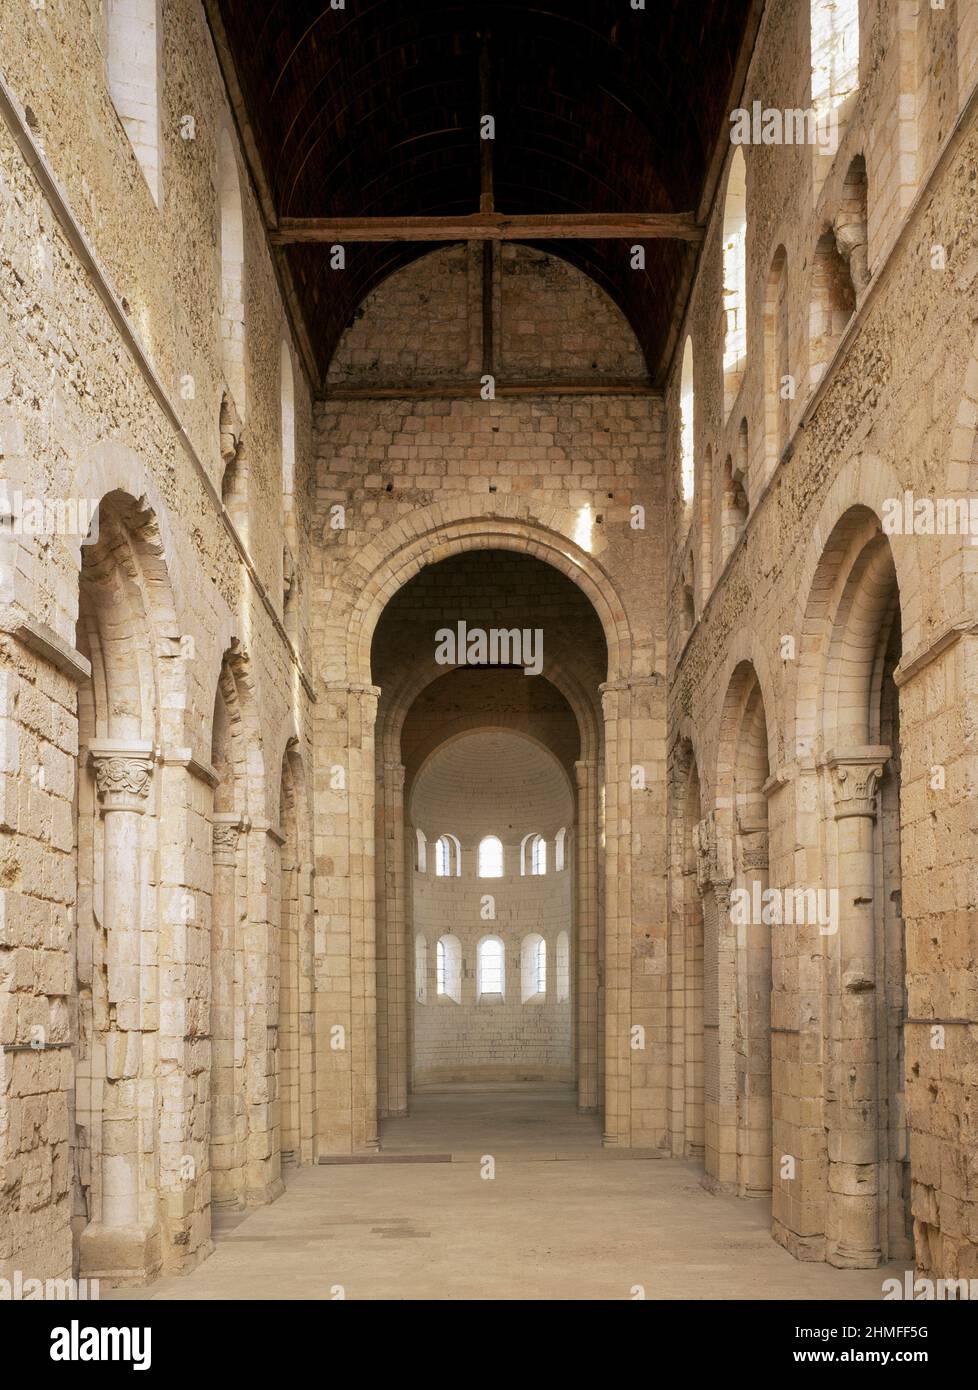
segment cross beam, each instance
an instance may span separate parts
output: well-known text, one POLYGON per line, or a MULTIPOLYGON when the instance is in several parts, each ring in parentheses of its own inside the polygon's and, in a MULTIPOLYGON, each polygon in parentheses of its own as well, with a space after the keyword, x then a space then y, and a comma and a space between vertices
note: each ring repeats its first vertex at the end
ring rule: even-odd
POLYGON ((459 217, 280 218, 269 238, 274 245, 363 242, 425 242, 625 239, 629 240, 676 239, 699 244, 706 230, 697 224, 693 213, 657 214, 566 214, 528 215, 481 212, 459 217))

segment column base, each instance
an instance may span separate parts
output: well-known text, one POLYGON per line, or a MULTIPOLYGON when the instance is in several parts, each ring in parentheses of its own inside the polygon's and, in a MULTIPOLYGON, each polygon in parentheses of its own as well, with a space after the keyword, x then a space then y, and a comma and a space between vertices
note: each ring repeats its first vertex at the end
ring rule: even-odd
POLYGON ((250 1208, 269 1204, 285 1193, 285 1185, 281 1177, 272 1181, 247 1190, 246 1197, 246 1206, 250 1208))
POLYGON ((840 1245, 829 1249, 826 1255, 826 1262, 833 1267, 843 1269, 870 1269, 879 1267, 883 1260, 882 1251, 878 1248, 866 1250, 840 1245))
POLYGON ((140 1225, 123 1227, 109 1226, 92 1222, 81 1233, 79 1245, 80 1264, 79 1271, 81 1277, 100 1280, 110 1286, 139 1286, 147 1283, 158 1273, 161 1263, 161 1246, 159 1230, 140 1225))

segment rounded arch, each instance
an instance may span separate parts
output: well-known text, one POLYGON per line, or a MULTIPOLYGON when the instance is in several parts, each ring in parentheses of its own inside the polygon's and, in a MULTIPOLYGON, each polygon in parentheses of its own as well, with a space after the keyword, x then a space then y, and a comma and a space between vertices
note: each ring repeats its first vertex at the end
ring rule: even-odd
POLYGON ((522 739, 536 747, 554 764, 567 791, 572 807, 575 803, 575 789, 567 771, 547 744, 532 734, 504 725, 488 723, 480 723, 477 729, 463 729, 436 743, 419 763, 412 782, 416 786, 422 775, 434 758, 442 754, 454 744, 470 737, 474 733, 502 733, 517 739, 522 739))
MULTIPOLYGON (((378 713, 378 725, 385 762, 395 764, 399 761, 404 726, 415 702, 430 686, 446 677, 443 669, 412 672, 402 684, 392 687, 385 684, 378 713)), ((555 655, 551 647, 547 654, 547 674, 544 678, 564 697, 576 721, 580 739, 580 759, 596 756, 600 735, 598 716, 593 702, 571 668, 555 655)))
POLYGON ((738 824, 762 819, 755 801, 768 777, 772 763, 771 753, 775 745, 767 714, 769 707, 756 671, 750 660, 742 659, 737 664, 728 682, 720 719, 715 795, 717 812, 729 821, 730 830, 736 829, 738 824))
POLYGON ((79 543, 79 570, 76 644, 92 663, 91 679, 79 689, 79 713, 82 732, 90 738, 126 737, 162 744, 173 731, 167 727, 168 695, 181 689, 184 678, 180 672, 160 665, 159 642, 173 633, 177 625, 172 587, 157 515, 145 502, 119 487, 102 496, 86 544, 79 543))
POLYGON ((694 502, 696 483, 695 452, 695 390, 693 345, 691 335, 687 335, 684 346, 681 365, 679 409, 680 433, 680 475, 681 497, 684 506, 689 506, 694 502))
POLYGON ((868 744, 873 742, 869 710, 874 707, 871 688, 881 679, 881 632, 888 636, 894 621, 899 622, 902 641, 907 635, 901 607, 903 591, 895 549, 883 533, 878 515, 870 508, 859 503, 845 511, 836 522, 822 548, 809 585, 801 632, 795 710, 796 755, 806 759, 836 743, 868 744))
POLYGON ((747 192, 746 163, 742 146, 736 146, 730 163, 725 193, 722 248, 724 335, 723 346, 724 416, 729 415, 742 385, 747 355, 746 328, 746 272, 747 192))
MULTIPOLYGON (((214 809, 234 810, 255 818, 277 819, 277 800, 275 817, 270 814, 273 808, 268 802, 268 792, 253 666, 243 646, 235 638, 224 653, 215 683, 214 720, 215 741, 212 745, 212 760, 219 752, 216 737, 219 727, 226 727, 228 737, 226 758, 233 783, 233 804, 214 809), (219 718, 219 706, 223 711, 219 718)), ((219 773, 223 769, 215 762, 215 768, 219 773)))
MULTIPOLYGON (((603 566, 567 536, 531 520, 514 517, 469 518, 438 522, 430 508, 418 531, 402 524, 391 528, 382 539, 362 552, 359 565, 349 567, 338 584, 331 620, 346 631, 345 670, 336 677, 369 686, 371 677, 371 642, 381 612, 396 592, 423 568, 469 550, 510 550, 529 554, 563 573, 582 590, 593 606, 604 631, 608 652, 608 681, 624 678, 631 674, 632 654, 631 634, 622 600, 603 566)), ((572 513, 567 514, 568 531, 573 529, 572 513)))

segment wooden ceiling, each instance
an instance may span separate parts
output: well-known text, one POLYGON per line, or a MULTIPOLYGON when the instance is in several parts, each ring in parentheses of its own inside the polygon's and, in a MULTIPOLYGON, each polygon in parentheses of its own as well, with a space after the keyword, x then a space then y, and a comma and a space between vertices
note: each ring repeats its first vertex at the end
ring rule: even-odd
MULTIPOLYGON (((211 0, 209 8, 224 30, 253 144, 271 198, 270 223, 284 217, 460 216, 480 209, 480 117, 488 112, 496 119, 491 159, 494 209, 523 214, 695 212, 726 117, 738 56, 756 0, 649 0, 645 10, 633 10, 628 0, 440 0, 349 0, 338 10, 326 0, 211 0)), ((653 371, 663 354, 691 252, 683 241, 648 240, 645 273, 631 269, 628 240, 530 242, 569 260, 607 290, 629 318, 653 371)), ((279 250, 287 260, 322 379, 340 336, 363 299, 385 276, 432 248, 417 242, 347 244, 345 271, 330 270, 328 246, 299 244, 279 250)))

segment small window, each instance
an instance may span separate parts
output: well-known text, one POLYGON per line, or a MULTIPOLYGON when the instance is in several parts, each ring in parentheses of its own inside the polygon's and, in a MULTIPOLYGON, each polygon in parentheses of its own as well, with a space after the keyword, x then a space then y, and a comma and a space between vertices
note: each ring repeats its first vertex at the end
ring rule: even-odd
POLYGON ((108 0, 106 15, 107 31, 107 77, 110 95, 156 204, 160 203, 159 22, 156 0, 108 0))
POLYGON ((503 846, 501 840, 494 836, 487 836, 480 842, 478 852, 478 873, 480 878, 503 878, 503 846))
POLYGON ((477 951, 477 991, 480 998, 487 996, 503 996, 505 988, 505 962, 503 941, 496 937, 487 937, 480 942, 477 951))
POLYGON ((687 338, 682 359, 680 390, 680 437, 682 502, 687 505, 692 502, 695 490, 695 449, 693 352, 691 338, 687 338))
POLYGON ((859 86, 859 0, 811 0, 810 20, 811 28, 812 102, 818 116, 839 105, 859 86))
POLYGON ((462 968, 461 945, 457 937, 449 934, 438 939, 436 951, 436 988, 438 996, 450 999, 457 1003, 461 1003, 461 988, 462 968))
POLYGON ((546 841, 542 836, 536 833, 530 833, 521 841, 520 854, 520 872, 522 877, 528 873, 532 875, 546 874, 546 841))
POLYGON ((521 955, 522 999, 524 1003, 531 998, 544 997, 546 993, 546 942, 540 934, 532 934, 523 939, 521 955))
POLYGON ((419 873, 427 873, 427 841, 423 831, 416 828, 416 868, 419 873))
POLYGON ((415 940, 415 989, 416 1001, 421 1004, 426 1003, 427 993, 427 942, 425 937, 419 934, 415 940))
POLYGON ((559 872, 563 870, 565 866, 565 848, 566 830, 563 826, 557 833, 555 839, 555 871, 559 872))
POLYGON ((556 945, 556 992, 557 1002, 564 1002, 570 998, 570 970, 569 939, 567 931, 561 931, 558 935, 556 945))
POLYGON ((437 877, 461 876, 461 853, 460 844, 457 838, 450 834, 442 834, 435 843, 435 872, 437 877))

